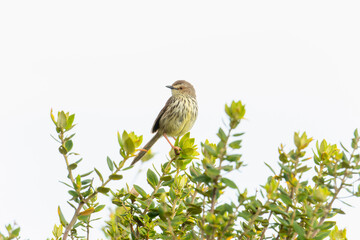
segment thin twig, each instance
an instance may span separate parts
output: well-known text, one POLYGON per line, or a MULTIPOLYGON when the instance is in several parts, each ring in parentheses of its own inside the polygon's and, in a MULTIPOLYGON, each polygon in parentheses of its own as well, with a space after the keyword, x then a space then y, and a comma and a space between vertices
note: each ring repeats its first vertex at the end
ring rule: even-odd
MULTIPOLYGON (((332 199, 328 205, 326 207, 324 211, 324 215, 320 220, 318 226, 321 226, 324 222, 329 214, 333 204, 336 199, 338 199, 338 195, 344 186, 346 182, 347 179, 346 179, 349 172, 349 169, 346 169, 344 173, 344 176, 342 177, 340 185, 336 190, 332 199)), ((321 229, 317 229, 311 234, 311 238, 314 238, 320 230, 321 229)), ((354 148, 350 156, 349 162, 351 162, 352 159, 356 151, 354 148)), ((357 163, 356 166, 358 165, 357 163)))
MULTIPOLYGON (((94 197, 98 194, 98 190, 96 188, 93 193, 91 195, 84 199, 81 194, 80 192, 79 194, 80 198, 80 202, 69 224, 66 226, 63 237, 63 240, 66 240, 70 231, 76 222, 80 212, 85 203, 86 204, 94 197)), ((101 186, 101 187, 105 187, 111 180, 109 177, 101 186)), ((114 172, 113 174, 115 174, 119 172, 121 170, 122 166, 119 166, 114 172)), ((124 161, 125 161, 129 158, 125 158, 124 161)), ((63 153, 64 157, 66 156, 63 153)))
POLYGON ((273 212, 271 210, 268 218, 268 225, 263 229, 260 240, 263 240, 265 236, 265 232, 266 232, 268 227, 270 224, 270 220, 273 212))
MULTIPOLYGON (((219 175, 215 178, 214 183, 215 187, 213 189, 211 197, 211 207, 210 211, 213 215, 214 213, 214 211, 216 202, 216 198, 217 190, 218 190, 216 186, 218 184, 218 180, 220 177, 220 175, 219 175)), ((231 131, 234 129, 230 128, 226 137, 224 144, 224 148, 221 149, 221 154, 219 157, 220 162, 219 165, 218 169, 221 169, 222 162, 226 153, 226 149, 227 143, 230 137, 231 131)))
MULTIPOLYGON (((154 199, 155 195, 159 189, 163 181, 161 180, 159 180, 159 181, 152 194, 148 200, 147 200, 149 203, 145 209, 144 210, 142 214, 143 215, 149 210, 150 204, 153 199, 154 199)), ((177 158, 178 160, 179 155, 177 155, 169 161, 164 171, 163 172, 162 177, 161 175, 160 179, 164 176, 168 173, 169 168, 171 168, 171 166, 172 162, 176 160, 177 158)))
POLYGON ((63 240, 66 240, 68 236, 69 232, 72 228, 72 227, 75 223, 80 212, 82 208, 85 203, 86 202, 80 202, 73 216, 73 217, 70 222, 66 227, 63 235, 63 240))

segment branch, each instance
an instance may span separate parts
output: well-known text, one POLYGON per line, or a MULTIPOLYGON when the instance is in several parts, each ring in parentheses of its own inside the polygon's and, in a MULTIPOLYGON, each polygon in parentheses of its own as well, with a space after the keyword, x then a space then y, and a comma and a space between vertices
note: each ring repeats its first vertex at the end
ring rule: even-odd
POLYGON ((68 236, 69 232, 72 228, 72 227, 75 223, 80 212, 82 208, 85 203, 86 202, 80 202, 77 209, 76 210, 71 221, 70 222, 66 227, 63 235, 63 240, 66 240, 68 236))
MULTIPOLYGON (((98 192, 97 187, 92 194, 86 198, 84 199, 80 192, 79 191, 80 202, 69 224, 66 226, 63 237, 63 240, 66 240, 68 236, 69 232, 72 228, 76 222, 80 212, 85 203, 86 204, 94 197, 98 194, 98 192)), ((115 174, 119 172, 123 166, 124 164, 120 164, 112 174, 115 174)), ((112 179, 108 178, 101 186, 101 187, 105 187, 112 179)), ((127 156, 125 159, 124 157, 123 163, 129 158, 127 156)), ((66 161, 68 165, 67 157, 66 155, 63 154, 65 159, 65 156, 66 156, 66 161)), ((71 171, 68 167, 69 171, 70 173, 71 171)))
MULTIPOLYGON (((348 173, 349 175, 349 169, 346 169, 343 177, 341 180, 341 182, 339 188, 337 188, 332 199, 325 209, 324 211, 324 215, 320 220, 318 226, 322 225, 328 216, 335 200, 338 199, 338 195, 343 188, 346 182, 348 173)), ((349 163, 352 160, 356 151, 356 148, 354 148, 350 156, 349 163)), ((320 229, 317 229, 312 233, 311 238, 313 238, 319 233, 320 229)), ((356 163, 356 166, 360 165, 358 164, 360 163, 356 163)), ((336 187, 336 185, 334 186, 336 187)))
POLYGON ((263 229, 260 240, 263 240, 265 236, 265 232, 266 232, 268 227, 270 224, 270 220, 273 212, 271 210, 268 218, 268 225, 263 229))
MULTIPOLYGON (((215 178, 214 183, 215 187, 213 189, 211 197, 211 207, 210 211, 213 215, 214 214, 214 210, 216 202, 216 196, 217 190, 218 190, 216 186, 217 186, 218 181, 220 177, 220 175, 219 175, 215 178)), ((224 160, 224 157, 226 153, 227 144, 230 137, 231 131, 234 129, 230 128, 227 135, 224 144, 224 146, 221 150, 220 148, 221 153, 219 157, 220 162, 219 165, 218 169, 221 170, 222 161, 224 160)))
MULTIPOLYGON (((159 189, 161 185, 161 183, 164 181, 160 180, 159 181, 152 194, 148 200, 147 200, 149 203, 145 209, 144 210, 142 214, 143 215, 149 210, 150 204, 153 199, 154 199, 155 195, 159 189)), ((177 155, 169 161, 167 165, 160 178, 160 179, 165 176, 168 172, 168 171, 171 167, 171 163, 174 161, 178 159, 179 155, 177 155)))

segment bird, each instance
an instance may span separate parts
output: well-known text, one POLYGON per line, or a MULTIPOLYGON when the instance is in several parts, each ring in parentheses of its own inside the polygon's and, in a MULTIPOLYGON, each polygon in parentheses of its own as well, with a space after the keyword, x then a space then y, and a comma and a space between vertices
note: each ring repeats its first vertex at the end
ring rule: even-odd
POLYGON ((168 138, 168 136, 173 137, 177 137, 181 136, 190 131, 194 124, 196 120, 198 113, 198 107, 197 103, 195 90, 192 84, 184 80, 177 80, 170 86, 165 86, 171 89, 172 96, 168 99, 164 107, 162 108, 154 122, 151 132, 156 134, 152 138, 139 152, 132 162, 131 166, 138 162, 155 143, 163 135, 168 142, 177 154, 181 149, 173 145, 168 138))

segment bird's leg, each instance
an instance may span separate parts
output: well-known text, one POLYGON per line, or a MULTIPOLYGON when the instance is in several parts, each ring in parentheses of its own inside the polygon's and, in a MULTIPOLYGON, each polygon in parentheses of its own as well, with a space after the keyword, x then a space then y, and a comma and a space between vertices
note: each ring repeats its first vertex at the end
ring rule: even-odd
POLYGON ((179 155, 181 150, 181 148, 173 145, 170 141, 165 133, 163 135, 168 142, 174 150, 176 155, 179 155))
POLYGON ((178 139, 174 137, 172 138, 176 141, 178 139))
POLYGON ((144 149, 140 149, 142 148, 138 149, 137 150, 137 151, 148 152, 148 150, 144 149))

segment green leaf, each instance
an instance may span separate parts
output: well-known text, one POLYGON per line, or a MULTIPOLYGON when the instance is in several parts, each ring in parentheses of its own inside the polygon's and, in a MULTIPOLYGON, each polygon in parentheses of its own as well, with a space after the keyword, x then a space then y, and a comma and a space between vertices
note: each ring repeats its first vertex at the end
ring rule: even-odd
POLYGON ((305 232, 303 228, 296 222, 293 223, 293 228, 295 231, 299 236, 299 237, 304 238, 305 238, 305 232))
POLYGON ((339 231, 338 226, 335 225, 334 229, 331 231, 330 236, 330 240, 339 240, 346 239, 346 229, 340 230, 339 231))
POLYGON ((73 164, 70 164, 68 168, 72 170, 73 170, 77 168, 77 164, 75 163, 71 163, 73 164))
POLYGON ((238 141, 234 141, 229 144, 230 147, 234 149, 240 149, 241 147, 241 145, 240 145, 242 141, 243 140, 236 140, 238 141))
POLYGON ((82 185, 86 185, 92 182, 92 179, 86 179, 82 181, 81 182, 82 185))
POLYGON ((65 142, 65 147, 68 153, 69 152, 70 152, 73 146, 73 144, 72 140, 69 140, 65 142))
POLYGON ((216 145, 216 152, 218 153, 222 152, 226 153, 226 151, 225 142, 221 141, 216 145))
POLYGON ((147 198, 147 195, 145 191, 139 186, 134 184, 135 185, 133 185, 135 189, 143 198, 147 198))
POLYGON ((192 206, 187 209, 187 213, 191 215, 196 215, 202 213, 202 208, 199 206, 192 206))
POLYGON ((340 214, 344 214, 346 213, 342 210, 337 208, 332 208, 332 211, 337 213, 340 214))
POLYGON ((211 178, 203 174, 201 175, 200 175, 196 177, 193 178, 192 181, 197 182, 203 182, 207 184, 211 181, 211 178))
POLYGON ((287 173, 291 173, 291 172, 290 168, 280 163, 278 163, 281 168, 287 173))
POLYGON ((279 196, 280 198, 284 203, 285 204, 288 206, 292 206, 292 201, 288 195, 284 193, 281 193, 279 196))
POLYGON ((351 146, 353 149, 357 149, 358 147, 357 143, 358 143, 356 139, 354 137, 352 140, 351 146))
POLYGON ((165 189, 163 188, 162 188, 158 189, 158 190, 154 195, 155 197, 159 197, 160 196, 164 193, 165 193, 165 189))
POLYGON ((85 177, 91 174, 93 171, 89 171, 91 172, 88 172, 84 174, 81 175, 81 177, 85 177))
POLYGON ((173 188, 170 188, 169 193, 169 195, 172 201, 174 201, 176 197, 176 194, 173 188))
POLYGON ((122 135, 122 142, 125 150, 128 154, 132 154, 135 150, 135 145, 133 141, 129 135, 125 130, 122 135))
POLYGON ((123 144, 120 133, 118 132, 120 131, 117 132, 118 142, 121 148, 123 148, 123 144))
POLYGON ((58 124, 57 126, 62 129, 65 129, 67 125, 66 115, 65 115, 64 111, 60 111, 62 112, 58 112, 58 119, 57 124, 58 124))
POLYGON ((80 190, 82 185, 81 181, 81 177, 82 176, 78 175, 77 176, 75 179, 76 187, 75 188, 76 190, 80 190))
POLYGON ((216 211, 220 213, 222 215, 224 215, 225 212, 232 213, 233 211, 233 207, 230 205, 226 203, 221 205, 217 207, 216 206, 216 211))
POLYGON ((279 155, 279 160, 283 163, 287 163, 288 162, 288 158, 286 154, 282 153, 279 155))
POLYGON ((69 224, 68 223, 63 215, 63 214, 61 210, 59 205, 58 207, 58 213, 61 224, 65 227, 69 224))
POLYGON ((187 133, 181 138, 179 142, 179 145, 181 148, 190 137, 190 132, 187 133))
POLYGON ((82 158, 77 161, 74 163, 78 164, 84 159, 82 158))
POLYGON ((130 166, 123 169, 121 170, 124 171, 134 168, 133 167, 135 166, 133 165, 130 166))
POLYGON ((134 143, 131 138, 127 138, 124 143, 124 147, 125 151, 129 154, 133 153, 135 151, 135 147, 134 143))
POLYGON ((63 226, 60 224, 58 228, 56 224, 55 224, 52 232, 53 234, 56 238, 56 240, 61 237, 63 230, 63 226))
POLYGON ((281 208, 281 207, 273 203, 272 203, 268 205, 268 208, 272 211, 279 214, 284 215, 288 217, 290 215, 287 213, 282 209, 281 208))
POLYGON ((301 173, 309 171, 309 170, 313 168, 311 167, 304 166, 297 169, 298 174, 299 173, 301 173))
POLYGON ((221 178, 221 182, 222 182, 229 187, 235 189, 237 189, 237 185, 231 180, 227 178, 221 178))
POLYGON ((169 181, 173 178, 172 177, 171 175, 167 175, 163 176, 159 179, 162 181, 169 181))
POLYGON ((234 137, 241 136, 245 134, 244 132, 242 133, 233 134, 234 137))
POLYGON ((224 165, 226 166, 222 166, 221 169, 225 170, 223 171, 228 171, 228 172, 233 170, 233 166, 231 165, 224 165))
POLYGON ((69 116, 67 120, 67 124, 65 128, 66 130, 70 130, 73 126, 73 122, 75 117, 75 114, 73 114, 69 116))
POLYGON ((109 192, 110 190, 110 188, 104 187, 98 187, 97 190, 99 192, 105 194, 109 192))
POLYGON ((94 169, 99 178, 101 182, 104 182, 103 178, 100 172, 95 168, 94 169))
POLYGON ((114 170, 114 166, 112 161, 107 155, 107 163, 109 168, 111 172, 114 170))
POLYGON ((342 147, 346 152, 350 153, 349 152, 344 146, 340 141, 341 148, 342 147))
POLYGON ((321 202, 325 202, 331 193, 328 189, 327 187, 318 187, 318 188, 314 190, 313 195, 314 199, 317 201, 321 202))
POLYGON ((174 179, 169 179, 171 180, 165 181, 161 184, 163 185, 161 186, 170 186, 174 181, 174 179))
POLYGON ((16 237, 18 237, 20 232, 20 227, 19 227, 15 229, 14 229, 11 234, 11 236, 16 237))
POLYGON ((178 215, 176 216, 175 216, 171 222, 172 227, 176 228, 180 227, 178 226, 185 222, 187 218, 184 216, 178 215))
POLYGON ((323 230, 327 230, 332 228, 332 227, 336 225, 336 222, 334 221, 328 221, 324 222, 320 227, 319 225, 319 229, 323 230))
POLYGON ((69 190, 68 193, 72 196, 76 198, 79 196, 78 192, 77 192, 73 190, 69 190))
POLYGON ((194 166, 190 166, 190 172, 191 176, 195 177, 200 175, 202 173, 198 170, 200 169, 195 168, 194 166))
POLYGON ((158 181, 159 182, 156 174, 150 169, 148 169, 147 174, 147 180, 150 185, 154 188, 158 185, 158 181))
POLYGON ((190 148, 185 148, 187 149, 182 149, 182 152, 181 152, 183 156, 193 156, 193 153, 196 151, 194 149, 190 148))
POLYGON ((121 180, 123 177, 123 175, 113 174, 112 173, 109 177, 109 179, 114 180, 121 180))
POLYGON ((240 154, 235 154, 231 155, 228 155, 226 156, 226 160, 231 161, 229 162, 234 162, 239 161, 242 155, 240 154))
POLYGON ((226 142, 227 138, 226 134, 225 133, 222 128, 219 128, 219 130, 217 134, 217 135, 221 140, 222 142, 226 142))
POLYGON ((71 139, 75 136, 75 133, 65 138, 64 140, 67 141, 71 139))
POLYGON ((100 205, 96 207, 94 212, 98 212, 102 210, 106 205, 100 205))
MULTIPOLYGON (((329 235, 331 231, 322 231, 318 233, 314 239, 315 240, 321 240, 328 236, 329 235)), ((343 239, 347 239, 345 238, 340 238, 343 239)))
POLYGON ((63 146, 60 146, 59 148, 59 152, 64 155, 68 154, 67 153, 66 147, 65 149, 63 146))
POLYGON ((212 167, 213 166, 208 166, 206 169, 205 174, 211 178, 215 178, 216 177, 220 174, 220 170, 217 169, 212 167))
POLYGON ((71 188, 73 188, 73 187, 66 183, 62 181, 58 181, 61 183, 71 188))
POLYGON ((203 146, 207 152, 211 155, 215 157, 217 157, 217 153, 216 152, 210 145, 204 144, 203 145, 203 146))
POLYGON ((276 175, 275 171, 273 169, 270 165, 265 162, 264 162, 267 167, 271 170, 274 175, 276 175))
POLYGON ((295 132, 294 135, 294 142, 296 147, 299 148, 300 148, 300 137, 298 132, 295 132))
POLYGON ((152 219, 158 216, 159 216, 159 212, 155 210, 150 210, 152 211, 149 211, 147 215, 152 219))
POLYGON ((230 117, 232 116, 230 107, 226 104, 225 105, 225 110, 226 114, 230 117))

